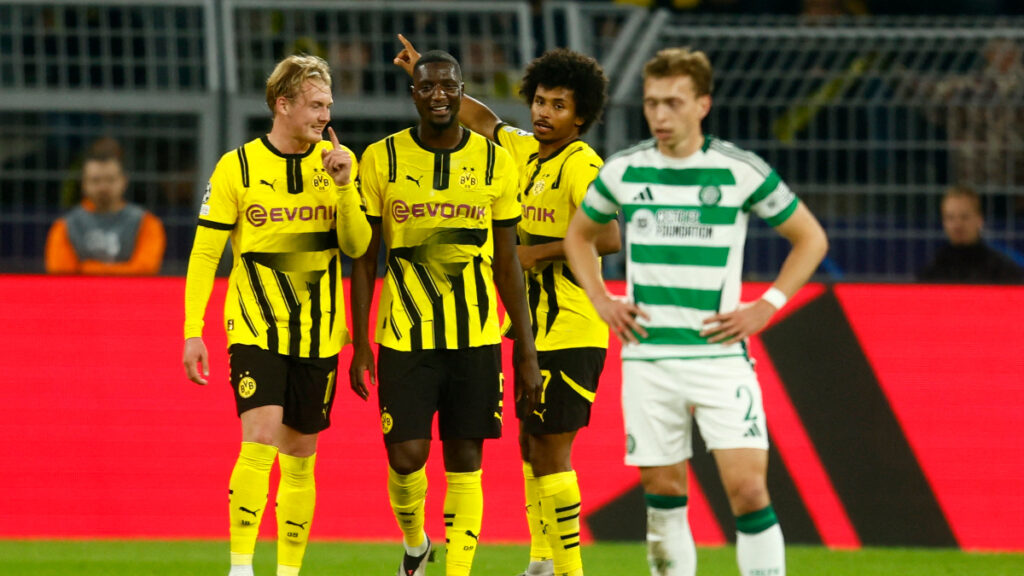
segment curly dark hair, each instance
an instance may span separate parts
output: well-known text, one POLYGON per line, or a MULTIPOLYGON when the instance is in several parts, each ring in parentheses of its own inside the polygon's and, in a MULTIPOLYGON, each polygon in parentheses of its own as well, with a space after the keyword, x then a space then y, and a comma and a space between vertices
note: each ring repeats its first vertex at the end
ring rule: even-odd
POLYGON ((520 92, 528 104, 532 104, 538 85, 549 89, 561 87, 572 90, 575 102, 576 115, 584 121, 580 128, 580 134, 584 134, 594 123, 600 120, 607 98, 608 80, 598 62, 592 57, 564 48, 557 48, 546 52, 528 65, 523 77, 520 92))

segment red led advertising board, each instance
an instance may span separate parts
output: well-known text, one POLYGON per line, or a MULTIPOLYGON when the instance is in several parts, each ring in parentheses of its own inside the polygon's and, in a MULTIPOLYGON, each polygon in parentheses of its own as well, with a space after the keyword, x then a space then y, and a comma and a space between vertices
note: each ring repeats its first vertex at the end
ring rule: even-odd
MULTIPOLYGON (((850 548, 862 545, 947 545, 973 549, 1024 550, 1024 499, 1018 497, 1024 471, 1024 288, 840 284, 807 286, 750 346, 764 391, 772 448, 769 484, 788 541, 850 548)), ((221 313, 226 283, 219 279, 210 301, 205 338, 211 353, 211 384, 202 388, 185 379, 182 367, 183 278, 61 278, 0 275, 0 300, 8 328, 0 336, 4 376, 0 391, 0 431, 7 442, 0 463, 0 537, 227 538, 227 481, 238 449, 239 428, 227 380, 227 362, 221 313)), ((347 386, 348 350, 340 360, 339 387, 330 429, 321 435, 317 465, 318 501, 313 538, 391 540, 400 538, 385 494, 386 464, 375 399, 363 403, 347 386)), ((584 539, 642 538, 643 512, 636 471, 623 465, 619 348, 613 341, 590 425, 579 437, 573 455, 584 498, 584 539)), ((506 409, 504 438, 486 443, 484 455, 485 512, 482 539, 490 541, 527 541, 514 414, 506 409)), ((718 544, 732 539, 733 525, 706 454, 692 462, 690 521, 699 544, 718 544)), ((442 534, 443 472, 437 442, 429 467, 428 532, 442 534)), ((766 285, 747 285, 744 296, 754 299, 766 285)), ((274 522, 265 520, 263 534, 273 536, 274 522)))

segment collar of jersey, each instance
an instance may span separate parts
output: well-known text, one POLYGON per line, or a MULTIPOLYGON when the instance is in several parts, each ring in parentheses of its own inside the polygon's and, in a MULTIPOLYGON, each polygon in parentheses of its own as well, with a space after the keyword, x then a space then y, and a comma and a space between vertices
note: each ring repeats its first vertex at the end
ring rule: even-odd
POLYGON ((281 152, 273 146, 268 137, 265 135, 260 137, 260 141, 274 154, 285 159, 299 159, 307 157, 316 148, 315 144, 311 145, 306 152, 295 154, 286 154, 281 152))
POLYGON ((565 144, 552 154, 545 158, 541 159, 538 152, 537 158, 538 160, 538 165, 542 164, 549 160, 556 158, 570 146, 580 141, 580 139, 576 138, 565 144))
POLYGON ((455 147, 450 149, 429 147, 422 142, 418 136, 417 131, 418 126, 414 126, 408 129, 411 137, 418 146, 427 151, 434 153, 453 153, 460 150, 465 147, 470 137, 472 131, 467 128, 463 127, 463 136, 460 142, 455 147))

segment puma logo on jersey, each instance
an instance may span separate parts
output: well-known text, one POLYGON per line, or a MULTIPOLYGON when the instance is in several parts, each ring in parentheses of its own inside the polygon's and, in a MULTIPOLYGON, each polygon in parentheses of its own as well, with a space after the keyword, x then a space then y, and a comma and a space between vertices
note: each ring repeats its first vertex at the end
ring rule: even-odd
POLYGON ((653 194, 649 187, 645 187, 644 190, 635 195, 633 198, 634 201, 653 201, 653 194))
POLYGON ((406 179, 410 181, 412 181, 417 184, 417 188, 418 187, 420 186, 420 180, 422 180, 422 174, 419 179, 414 178, 410 175, 406 175, 406 179))
POLYGON ((275 186, 276 182, 276 178, 275 180, 271 182, 267 182, 266 180, 260 179, 260 184, 268 186, 271 190, 276 192, 275 186))

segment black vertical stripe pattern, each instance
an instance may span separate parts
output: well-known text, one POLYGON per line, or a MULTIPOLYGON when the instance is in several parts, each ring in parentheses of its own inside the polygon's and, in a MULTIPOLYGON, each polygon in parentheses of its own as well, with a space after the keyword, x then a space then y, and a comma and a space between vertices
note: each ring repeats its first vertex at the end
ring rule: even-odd
POLYGON ((289 316, 288 330, 289 332, 289 355, 294 356, 300 356, 301 336, 301 305, 298 300, 297 296, 288 276, 279 271, 275 270, 274 275, 280 288, 282 297, 285 303, 289 316))
POLYGON ((433 171, 434 173, 433 186, 435 190, 445 190, 449 187, 450 169, 450 160, 451 156, 450 152, 436 152, 434 155, 434 166, 433 171))
POLYGON ((412 297, 405 284, 405 277, 401 262, 397 257, 389 257, 388 267, 393 278, 399 290, 399 294, 406 312, 409 316, 411 321, 410 334, 410 346, 412 350, 423 350, 421 323, 421 316, 412 297))
POLYGON ((469 348, 469 315, 465 282, 461 274, 447 276, 452 286, 454 299, 456 330, 457 347, 461 349, 469 348))
POLYGON ((425 293, 428 297, 432 310, 432 322, 434 345, 435 349, 448 348, 446 333, 446 321, 444 313, 443 299, 428 270, 421 263, 413 263, 412 267, 425 293))
POLYGON ((388 183, 394 183, 397 179, 397 156, 394 139, 394 135, 385 139, 385 144, 388 160, 388 183))
POLYGON ((289 158, 286 160, 287 172, 287 180, 288 192, 291 194, 298 194, 303 192, 303 183, 301 165, 301 159, 297 158, 289 158))
POLYGON ((480 327, 482 330, 487 321, 489 313, 489 298, 482 271, 482 256, 474 256, 474 274, 476 293, 477 299, 476 299, 480 323, 480 327))
POLYGON ((253 290, 254 295, 263 317, 267 325, 267 349, 272 352, 279 353, 278 346, 279 348, 278 334, 275 317, 264 287, 260 278, 255 264, 251 259, 243 257, 244 262, 249 280, 253 290))
POLYGON ((320 288, 320 282, 314 283, 306 283, 310 296, 309 300, 310 304, 311 327, 310 330, 310 357, 321 358, 320 347, 320 342, 322 310, 320 288))
MULTIPOLYGON (((547 296, 547 301, 548 309, 546 318, 545 333, 549 335, 560 311, 555 284, 555 264, 553 263, 547 266, 542 274, 543 289, 547 296)), ((534 323, 537 323, 535 318, 534 323)))
POLYGON ((338 256, 334 255, 328 265, 329 283, 330 314, 329 323, 329 334, 333 335, 337 311, 337 291, 339 270, 338 261, 338 256))
POLYGON ((553 185, 552 184, 552 189, 557 189, 560 187, 560 183, 565 166, 569 158, 573 155, 583 150, 583 148, 581 147, 573 151, 568 154, 563 160, 561 165, 557 176, 553 185))
POLYGON ((495 166, 496 155, 494 142, 487 140, 487 160, 485 174, 485 184, 489 187, 492 183, 495 166))
POLYGON ((246 153, 243 146, 241 146, 237 149, 237 153, 240 165, 241 177, 243 187, 248 188, 250 185, 249 172, 249 168, 246 153))
POLYGON ((957 546, 957 541, 927 478, 837 297, 831 290, 799 309, 763 333, 761 338, 804 426, 862 543, 867 546, 957 546), (828 386, 822 386, 822 375, 828 375, 828 386))
POLYGON ((527 273, 527 282, 526 284, 529 310, 530 310, 532 333, 535 339, 538 332, 538 310, 540 299, 540 283, 536 281, 532 274, 527 273))
POLYGON ((258 333, 253 322, 250 317, 245 307, 244 301, 242 297, 240 292, 238 292, 238 297, 239 305, 243 319, 253 336, 258 336, 258 333))

